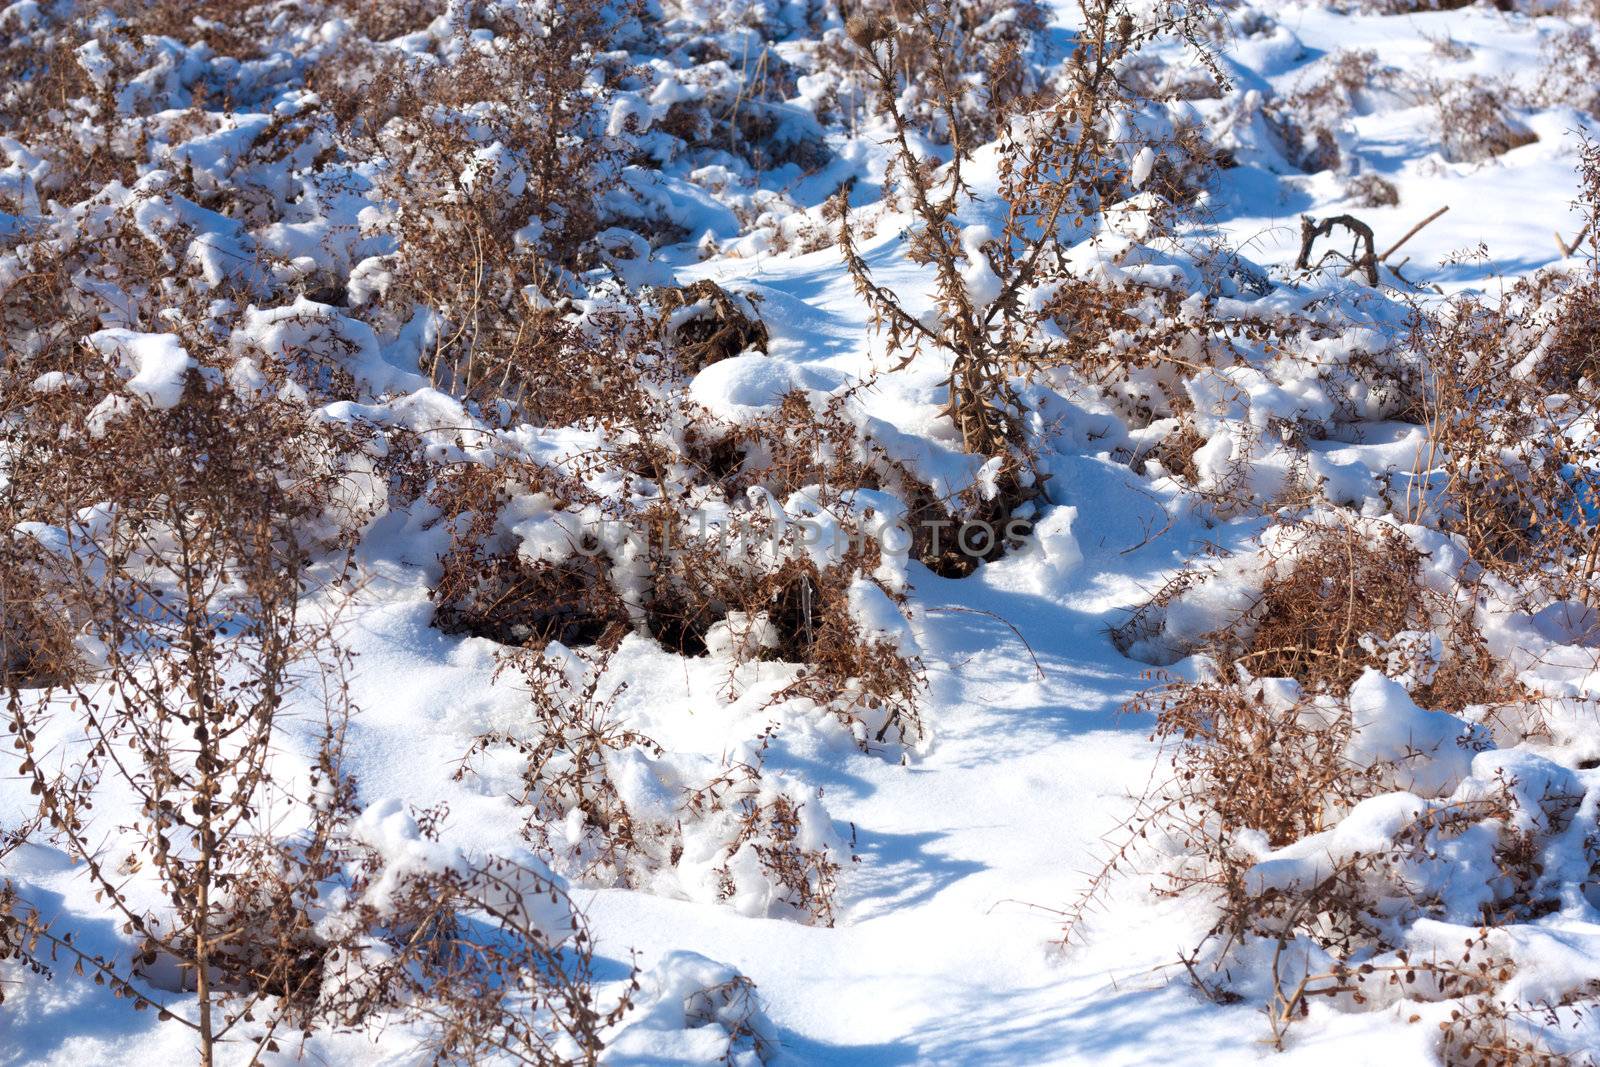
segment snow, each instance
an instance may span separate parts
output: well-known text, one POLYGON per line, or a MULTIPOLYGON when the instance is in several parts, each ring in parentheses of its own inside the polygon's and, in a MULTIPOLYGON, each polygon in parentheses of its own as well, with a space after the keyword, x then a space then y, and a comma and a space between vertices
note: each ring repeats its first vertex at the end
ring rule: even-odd
POLYGON ((102 352, 119 360, 131 373, 124 387, 154 409, 170 409, 180 402, 189 371, 197 365, 183 348, 178 337, 172 334, 141 334, 121 329, 100 331, 90 336, 89 343, 102 352))
POLYGON ((772 411, 789 392, 803 388, 804 374, 792 364, 762 355, 746 353, 718 361, 698 372, 689 386, 689 396, 713 414, 730 422, 739 423, 772 411))
MULTIPOLYGON (((779 661, 778 613, 731 611, 704 634, 705 656, 678 655, 638 632, 621 639, 604 680, 617 721, 658 744, 610 750, 601 761, 630 813, 681 847, 636 879, 585 880, 593 829, 575 804, 548 825, 549 857, 524 840, 514 759, 455 774, 473 736, 530 729, 526 695, 490 640, 440 631, 430 593, 446 536, 428 499, 392 507, 369 456, 346 471, 337 521, 360 532, 355 589, 320 599, 354 657, 349 760, 365 808, 356 833, 384 862, 366 897, 381 914, 408 872, 468 871, 481 856, 510 856, 571 894, 572 908, 529 892, 540 929, 564 938, 579 912, 590 923, 607 997, 622 997, 631 963, 642 967, 632 1008, 607 1036, 606 1064, 1113 1064, 1262 1062, 1262 996, 1219 1005, 1193 989, 1178 961, 1213 921, 1204 905, 1156 894, 1157 870, 1122 871, 1070 947, 1059 947, 1060 911, 1085 888, 1138 796, 1165 767, 1147 715, 1122 710, 1156 670, 1207 677, 1207 637, 1250 618, 1264 588, 1301 550, 1269 517, 1303 483, 1322 494, 1303 521, 1398 532, 1422 553, 1429 588, 1467 601, 1494 655, 1515 664, 1549 730, 1530 741, 1505 709, 1434 710, 1418 703, 1447 649, 1431 630, 1360 636, 1382 660, 1349 688, 1349 765, 1378 771, 1382 789, 1317 833, 1278 848, 1249 833, 1251 893, 1313 885, 1354 856, 1392 851, 1419 820, 1476 804, 1498 808, 1397 875, 1437 896, 1433 914, 1407 918, 1400 891, 1376 887, 1409 946, 1456 945, 1504 895, 1498 849, 1516 833, 1536 842, 1552 912, 1496 931, 1517 969, 1505 995, 1535 1004, 1599 978, 1600 916, 1585 851, 1600 803, 1600 683, 1593 607, 1569 600, 1527 615, 1495 580, 1473 585, 1459 544, 1399 519, 1397 506, 1428 459, 1425 430, 1363 368, 1389 365, 1409 309, 1353 280, 1292 278, 1300 214, 1358 213, 1389 243, 1438 205, 1452 209, 1405 245, 1416 276, 1448 293, 1487 290, 1560 260, 1550 232, 1574 236, 1574 135, 1595 119, 1555 101, 1517 110, 1537 140, 1486 161, 1450 158, 1432 100, 1366 87, 1331 118, 1342 164, 1309 174, 1288 162, 1263 108, 1321 76, 1341 50, 1377 49, 1382 65, 1535 84, 1561 22, 1477 7, 1387 17, 1344 7, 1282 3, 1239 7, 1222 60, 1239 85, 1226 96, 1182 101, 1150 122, 1191 115, 1236 165, 1217 173, 1185 244, 1167 236, 1162 154, 1144 145, 1124 159, 1135 195, 1108 209, 1102 230, 1074 247, 1086 275, 1199 285, 1202 244, 1229 244, 1244 264, 1204 311, 1264 322, 1292 311, 1326 326, 1185 374, 1179 401, 1141 421, 1103 394, 1044 375, 1018 395, 1038 434, 1042 480, 1025 546, 959 580, 936 575, 895 541, 842 587, 860 639, 926 666, 925 741, 867 753, 830 709, 784 695, 803 667, 779 661), (808 926, 761 861, 765 838, 736 845, 737 813, 687 814, 682 797, 742 764, 762 778, 729 790, 733 802, 794 804, 799 845, 840 861, 836 923, 808 926), (1182 421, 1202 437, 1188 485, 1147 452, 1182 421), (1151 610, 1124 649, 1110 634, 1178 574, 1193 579, 1151 610), (1391 181, 1399 203, 1365 207, 1349 190, 1360 173, 1391 181), (444 837, 423 834, 417 812, 447 805, 444 837), (1248 271, 1270 279, 1270 292, 1245 294, 1248 271), (1445 258, 1482 240, 1489 258, 1445 258)), ((827 118, 864 90, 804 69, 766 115, 774 145, 826 142, 828 160, 757 167, 720 144, 694 154, 671 131, 674 106, 741 102, 740 41, 779 56, 809 32, 802 4, 677 4, 678 22, 716 29, 716 61, 643 54, 600 126, 637 149, 601 200, 618 224, 598 234, 599 258, 625 286, 709 281, 746 294, 772 334, 766 354, 747 350, 694 371, 674 398, 726 431, 775 415, 787 397, 837 404, 882 458, 959 512, 995 498, 998 461, 965 453, 941 403, 949 361, 932 351, 899 368, 833 248, 804 244, 828 196, 848 178, 860 253, 913 315, 936 315, 930 268, 908 253, 908 216, 883 202, 884 130, 827 118)), ((107 309, 87 340, 123 377, 87 418, 96 436, 141 405, 170 412, 214 359, 231 389, 306 403, 326 425, 411 433, 431 460, 469 465, 514 457, 579 472, 587 488, 620 493, 617 477, 584 467, 608 428, 509 425, 429 385, 417 362, 436 339, 426 313, 396 324, 367 311, 395 281, 369 165, 349 166, 269 224, 211 210, 204 192, 244 174, 264 129, 307 104, 284 88, 260 88, 259 109, 161 141, 161 157, 84 208, 56 204, 48 166, 22 144, 0 137, 1 248, 70 212, 88 234, 118 213, 240 317, 210 356, 107 309), (310 351, 354 385, 317 391, 270 373, 310 351), (267 299, 275 284, 329 274, 346 281, 338 298, 267 299)), ((189 1034, 113 1002, 67 969, 5 991, 0 1065, 191 1060, 189 1034)), ((839 568, 852 533, 907 520, 911 496, 885 478, 870 486, 807 485, 702 504, 698 517, 739 527, 757 543, 748 567, 802 560, 839 568)), ((1374 1008, 1315 1003, 1279 1063, 1432 1063, 1444 1005, 1396 997, 1374 1008)), ((590 538, 618 565, 617 593, 638 613, 645 559, 600 507, 517 489, 493 524, 501 545, 531 565, 572 562, 590 538)), ((31 843, 0 860, 39 905, 107 954, 124 946, 80 872, 57 847, 31 843)), ((195 86, 224 68, 207 47, 155 38, 113 104, 123 117, 207 107, 195 86)), ((981 152, 957 239, 967 296, 985 308, 1003 291, 988 252, 1000 234, 994 154, 981 152)), ((306 1058, 356 1064, 420 1062, 413 1032, 399 1028, 310 1039, 306 1058)), ((524 193, 533 177, 498 140, 473 149, 458 185, 524 193)), ((331 140, 310 132, 289 163, 261 165, 261 188, 293 189, 331 140)), ((0 780, 0 826, 15 825, 36 806, 20 779, 0 780)), ((76 53, 89 79, 107 86, 119 60, 96 40, 76 53)), ((283 731, 284 760, 309 757, 309 702, 283 731)), ((444 18, 396 46, 438 61, 444 18)), ((27 381, 43 397, 82 387, 73 376, 49 370, 27 381)), ((575 688, 589 668, 572 648, 545 647, 575 688)), ((1076 30, 1076 11, 1052 7, 1048 35, 1061 48, 1076 30)), ((0 12, 0 29, 45 17, 26 2, 0 12)), ((1161 394, 1143 367, 1125 382, 1127 397, 1161 394)), ((1579 1052, 1600 1047, 1593 1021, 1571 1028, 1579 1052)), ((1260 678, 1261 691, 1292 704, 1298 687, 1260 678)), ((67 551, 64 530, 18 527, 67 551)), ((554 308, 552 294, 529 291, 530 313, 554 308)), ((0 258, 0 296, 22 273, 0 258)), ((546 232, 536 219, 522 232, 525 252, 546 232)))
POLYGON ((1354 730, 1346 748, 1346 758, 1357 768, 1393 764, 1394 787, 1425 796, 1448 795, 1471 771, 1474 750, 1489 744, 1483 730, 1446 713, 1419 709, 1403 686, 1397 681, 1369 668, 1351 687, 1349 699, 1354 730))
POLYGON ((732 968, 691 952, 669 953, 644 976, 636 1010, 610 1043, 612 1062, 642 1066, 667 1062, 687 1064, 728 1064, 732 1067, 757 1067, 777 1053, 779 1036, 762 1011, 753 987, 732 968))

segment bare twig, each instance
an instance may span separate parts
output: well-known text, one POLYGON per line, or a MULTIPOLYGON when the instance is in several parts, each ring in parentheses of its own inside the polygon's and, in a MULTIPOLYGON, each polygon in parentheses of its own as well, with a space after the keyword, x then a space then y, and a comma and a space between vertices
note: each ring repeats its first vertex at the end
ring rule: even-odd
POLYGON ((954 605, 927 608, 929 612, 945 611, 949 612, 981 615, 997 620, 1009 628, 1022 643, 1030 658, 1040 680, 1046 679, 1046 675, 1031 645, 1016 626, 998 614, 986 610, 954 605))
POLYGON ((1415 235, 1449 210, 1449 205, 1440 208, 1418 223, 1409 230, 1385 252, 1376 258, 1381 262, 1385 262, 1415 235))
POLYGON ((1554 232, 1554 236, 1563 258, 1573 255, 1589 234, 1592 224, 1586 224, 1573 239, 1570 244, 1564 239, 1559 231, 1554 232))

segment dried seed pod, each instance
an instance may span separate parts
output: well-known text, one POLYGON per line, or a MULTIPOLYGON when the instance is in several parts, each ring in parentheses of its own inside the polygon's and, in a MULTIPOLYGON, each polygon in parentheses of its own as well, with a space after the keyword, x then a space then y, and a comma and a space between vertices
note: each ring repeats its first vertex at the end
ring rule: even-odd
POLYGON ((892 27, 888 19, 876 14, 858 14, 850 18, 846 24, 846 33, 855 44, 864 49, 869 49, 892 34, 892 27))

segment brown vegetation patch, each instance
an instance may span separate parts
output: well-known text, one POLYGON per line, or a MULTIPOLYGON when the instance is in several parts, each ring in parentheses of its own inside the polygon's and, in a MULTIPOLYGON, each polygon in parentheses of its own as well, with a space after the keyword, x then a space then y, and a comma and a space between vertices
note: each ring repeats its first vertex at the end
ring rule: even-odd
POLYGON ((684 371, 690 373, 753 349, 765 354, 769 338, 767 328, 756 313, 757 294, 732 294, 708 278, 683 287, 653 290, 651 297, 661 311, 656 327, 657 336, 672 346, 684 371))

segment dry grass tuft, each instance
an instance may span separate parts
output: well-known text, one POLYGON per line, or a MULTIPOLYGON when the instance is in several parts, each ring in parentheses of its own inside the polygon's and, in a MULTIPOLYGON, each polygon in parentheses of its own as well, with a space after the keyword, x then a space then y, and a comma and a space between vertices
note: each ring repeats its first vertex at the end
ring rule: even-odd
POLYGON ((650 296, 662 312, 656 327, 657 336, 672 348, 683 371, 691 374, 719 361, 753 350, 766 353, 769 332, 757 313, 757 297, 750 294, 734 295, 710 280, 702 280, 685 287, 655 290, 650 296))

